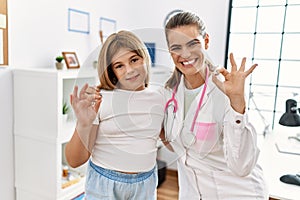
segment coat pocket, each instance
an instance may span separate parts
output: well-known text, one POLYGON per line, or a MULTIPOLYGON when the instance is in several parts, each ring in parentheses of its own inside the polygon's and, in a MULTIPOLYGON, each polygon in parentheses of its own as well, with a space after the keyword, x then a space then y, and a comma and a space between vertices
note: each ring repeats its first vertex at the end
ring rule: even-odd
POLYGON ((217 150, 218 138, 218 132, 217 123, 216 123, 196 122, 195 126, 194 133, 196 137, 196 141, 195 146, 197 152, 201 154, 200 155, 201 157, 205 156, 209 153, 217 150))
POLYGON ((195 126, 196 134, 196 139, 202 141, 208 140, 209 141, 214 140, 216 136, 216 123, 212 123, 196 122, 195 126))

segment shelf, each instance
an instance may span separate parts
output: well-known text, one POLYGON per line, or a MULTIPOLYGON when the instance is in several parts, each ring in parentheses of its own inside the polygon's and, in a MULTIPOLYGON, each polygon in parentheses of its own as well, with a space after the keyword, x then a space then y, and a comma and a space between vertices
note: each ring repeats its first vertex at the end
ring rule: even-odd
POLYGON ((80 178, 79 182, 78 182, 67 187, 63 189, 61 189, 61 195, 59 199, 63 200, 67 199, 71 199, 77 196, 83 192, 84 192, 84 189, 86 177, 81 177, 83 178, 80 178))
POLYGON ((59 69, 58 74, 60 74, 61 78, 66 79, 86 78, 97 77, 98 75, 97 71, 94 69, 71 69, 67 70, 60 70, 59 69))
POLYGON ((80 177, 78 174, 78 177, 75 177, 70 180, 65 180, 65 178, 62 178, 62 182, 61 187, 63 190, 67 189, 69 187, 75 186, 76 184, 80 184, 80 182, 85 182, 82 180, 86 178, 84 177, 80 177))
POLYGON ((61 177, 61 196, 64 197, 60 199, 69 199, 73 198, 83 192, 84 192, 85 181, 86 179, 85 175, 88 162, 85 163, 85 164, 77 168, 73 168, 69 167, 69 170, 70 176, 73 176, 71 180, 68 182, 64 180, 66 178, 61 177))
MULTIPOLYGON (((64 153, 65 144, 69 141, 73 134, 76 123, 71 106, 67 122, 61 113, 64 101, 69 105, 70 100, 69 98, 76 83, 80 88, 82 84, 87 83, 91 84, 97 81, 97 73, 95 69, 70 69, 66 70, 46 69, 14 69, 14 102, 15 106, 14 113, 15 119, 14 124, 15 178, 16 200, 31 199, 29 200, 51 199, 62 200, 71 199, 79 195, 84 191, 85 177, 75 180, 67 187, 62 188, 62 164, 66 164, 64 153)), ((85 165, 75 169, 71 168, 69 169, 79 172, 81 176, 85 175, 85 165)))

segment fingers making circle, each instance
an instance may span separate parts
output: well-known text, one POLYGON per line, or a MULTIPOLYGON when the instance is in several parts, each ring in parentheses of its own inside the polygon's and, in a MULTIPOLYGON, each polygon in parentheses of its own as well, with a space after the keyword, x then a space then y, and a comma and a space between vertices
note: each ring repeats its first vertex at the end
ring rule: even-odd
POLYGON ((81 89, 78 96, 78 86, 74 86, 74 88, 73 92, 70 96, 71 105, 74 107, 82 106, 85 107, 94 107, 96 111, 98 109, 102 99, 102 94, 101 96, 100 91, 98 88, 89 86, 87 83, 81 88, 81 89))
POLYGON ((87 96, 87 100, 89 101, 91 106, 94 107, 95 107, 95 106, 97 103, 98 102, 102 99, 102 95, 100 94, 100 90, 98 88, 94 87, 88 87, 85 91, 85 95, 87 96))
POLYGON ((220 73, 225 77, 230 73, 223 67, 219 69, 218 70, 219 74, 220 73))

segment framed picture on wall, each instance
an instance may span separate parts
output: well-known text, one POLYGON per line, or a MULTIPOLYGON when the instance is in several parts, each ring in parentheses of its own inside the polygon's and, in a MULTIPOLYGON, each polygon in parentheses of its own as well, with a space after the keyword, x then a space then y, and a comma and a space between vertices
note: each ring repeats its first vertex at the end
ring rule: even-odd
POLYGON ((75 52, 62 52, 66 65, 68 69, 74 68, 78 68, 80 67, 79 62, 77 56, 75 52))
POLYGON ((70 8, 69 7, 68 14, 68 29, 69 31, 81 33, 88 34, 90 33, 90 14, 87 12, 70 8))
MULTIPOLYGON (((115 33, 117 28, 116 25, 117 21, 113 19, 102 17, 100 17, 99 25, 99 29, 101 32, 100 38, 101 40, 105 39, 104 40, 110 35, 113 33, 115 33)), ((101 42, 103 42, 102 40, 101 42)))

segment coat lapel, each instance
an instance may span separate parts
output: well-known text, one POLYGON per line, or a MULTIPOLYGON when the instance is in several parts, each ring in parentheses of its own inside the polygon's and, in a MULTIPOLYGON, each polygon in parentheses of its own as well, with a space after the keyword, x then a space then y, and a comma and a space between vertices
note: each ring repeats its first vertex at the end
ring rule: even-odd
POLYGON ((176 100, 177 98, 178 104, 178 122, 183 122, 184 118, 184 82, 183 77, 182 75, 180 82, 178 86, 177 92, 175 96, 176 100))

